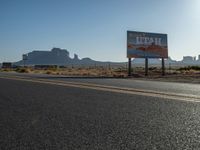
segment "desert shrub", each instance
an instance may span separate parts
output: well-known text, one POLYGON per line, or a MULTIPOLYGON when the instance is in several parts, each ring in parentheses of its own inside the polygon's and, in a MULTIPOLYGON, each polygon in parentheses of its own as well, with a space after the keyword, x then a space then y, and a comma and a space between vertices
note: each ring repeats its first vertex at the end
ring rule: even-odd
POLYGON ((54 73, 50 70, 46 71, 46 74, 52 74, 54 73))
POLYGON ((58 69, 57 67, 50 67, 46 70, 55 71, 59 70, 58 69))
POLYGON ((194 70, 200 71, 200 66, 191 66, 191 69, 194 70))
POLYGON ((181 71, 188 71, 193 70, 200 71, 200 66, 189 66, 185 67, 182 67, 177 70, 181 71))
POLYGON ((150 71, 157 70, 157 67, 149 67, 149 69, 150 71))
POLYGON ((28 68, 16 68, 15 71, 19 73, 28 73, 29 72, 28 68))
POLYGON ((9 68, 3 68, 1 69, 0 70, 0 71, 7 72, 9 72, 13 70, 9 68))

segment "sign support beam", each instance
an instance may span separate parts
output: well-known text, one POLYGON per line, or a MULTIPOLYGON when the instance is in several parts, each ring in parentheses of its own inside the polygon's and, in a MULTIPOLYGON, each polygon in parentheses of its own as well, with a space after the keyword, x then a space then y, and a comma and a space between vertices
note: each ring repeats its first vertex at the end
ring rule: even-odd
POLYGON ((148 76, 148 58, 145 58, 145 76, 148 76))
POLYGON ((162 76, 166 75, 165 74, 165 62, 163 57, 162 59, 162 76))
POLYGON ((128 58, 128 76, 131 76, 131 58, 128 58))

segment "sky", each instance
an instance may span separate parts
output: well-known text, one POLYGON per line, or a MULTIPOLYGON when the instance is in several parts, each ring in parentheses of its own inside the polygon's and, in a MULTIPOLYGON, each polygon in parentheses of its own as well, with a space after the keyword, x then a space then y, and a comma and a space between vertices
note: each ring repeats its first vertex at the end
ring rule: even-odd
POLYGON ((164 33, 168 35, 168 41, 169 55, 172 59, 181 60, 183 56, 196 56, 200 54, 200 0, 0 0, 0 62, 7 61, 13 62, 22 59, 22 54, 25 54, 34 50, 49 50, 55 47, 66 49, 70 52, 72 58, 74 53, 78 54, 80 58, 89 57, 95 60, 106 61, 117 61, 115 62, 127 61, 126 54, 126 46, 127 30, 134 31, 152 32, 159 33, 164 33))

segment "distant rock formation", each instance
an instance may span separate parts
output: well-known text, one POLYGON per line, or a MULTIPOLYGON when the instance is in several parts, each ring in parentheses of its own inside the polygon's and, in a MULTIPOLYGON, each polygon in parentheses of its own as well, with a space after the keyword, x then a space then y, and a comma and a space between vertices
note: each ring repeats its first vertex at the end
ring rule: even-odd
MULTIPOLYGON (((23 54, 23 60, 13 63, 13 65, 19 66, 28 65, 26 66, 43 65, 49 65, 68 66, 102 66, 121 67, 127 67, 127 62, 106 62, 96 61, 89 58, 84 58, 80 59, 76 53, 73 58, 70 58, 69 53, 66 49, 54 48, 49 51, 40 51, 36 50, 31 52, 27 54, 23 54)), ((183 60, 182 61, 178 61, 172 60, 169 56, 169 58, 165 60, 166 65, 184 66, 189 65, 200 65, 200 56, 199 54, 199 59, 197 60, 190 56, 185 56, 183 60)), ((134 58, 136 59, 132 59, 132 63, 136 66, 144 66, 145 60, 144 58, 134 58)), ((161 59, 149 59, 149 64, 154 65, 161 65, 161 59)))
POLYGON ((22 60, 18 62, 15 63, 15 65, 21 65, 25 63, 27 65, 52 65, 57 64, 62 65, 67 63, 71 63, 72 61, 72 60, 69 56, 69 52, 67 50, 58 48, 54 48, 50 51, 40 51, 36 50, 31 52, 27 54, 26 60, 22 60))
POLYGON ((64 65, 79 64, 79 60, 80 61, 77 54, 74 54, 74 58, 73 59, 69 57, 69 53, 66 49, 54 48, 50 50, 52 51, 40 51, 36 50, 31 52, 27 54, 26 60, 21 60, 15 63, 15 65, 23 65, 25 63, 27 65, 64 65))
MULTIPOLYGON (((68 66, 97 66, 95 65, 102 66, 108 66, 109 63, 111 63, 111 62, 102 62, 93 60, 89 58, 87 58, 79 59, 78 55, 76 54, 74 54, 74 58, 70 58, 69 53, 66 49, 54 48, 49 51, 41 51, 35 50, 29 53, 28 54, 23 54, 23 58, 24 60, 20 60, 20 61, 14 63, 14 65, 18 66, 22 66, 24 65, 28 66, 41 65, 49 65, 68 66), (26 55, 26 57, 24 56, 26 55), (25 60, 24 58, 26 58, 25 60)), ((118 66, 116 65, 121 65, 121 63, 112 63, 113 65, 118 66)))
POLYGON ((79 60, 78 55, 76 54, 74 54, 74 60, 79 60))

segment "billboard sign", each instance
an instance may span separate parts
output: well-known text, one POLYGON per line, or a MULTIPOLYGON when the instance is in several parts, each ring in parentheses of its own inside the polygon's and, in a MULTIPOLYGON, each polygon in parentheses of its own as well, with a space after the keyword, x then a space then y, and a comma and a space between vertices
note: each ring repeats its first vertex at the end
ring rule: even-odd
POLYGON ((151 33, 145 32, 127 31, 127 57, 130 58, 168 58, 168 51, 167 38, 167 34, 151 33))

